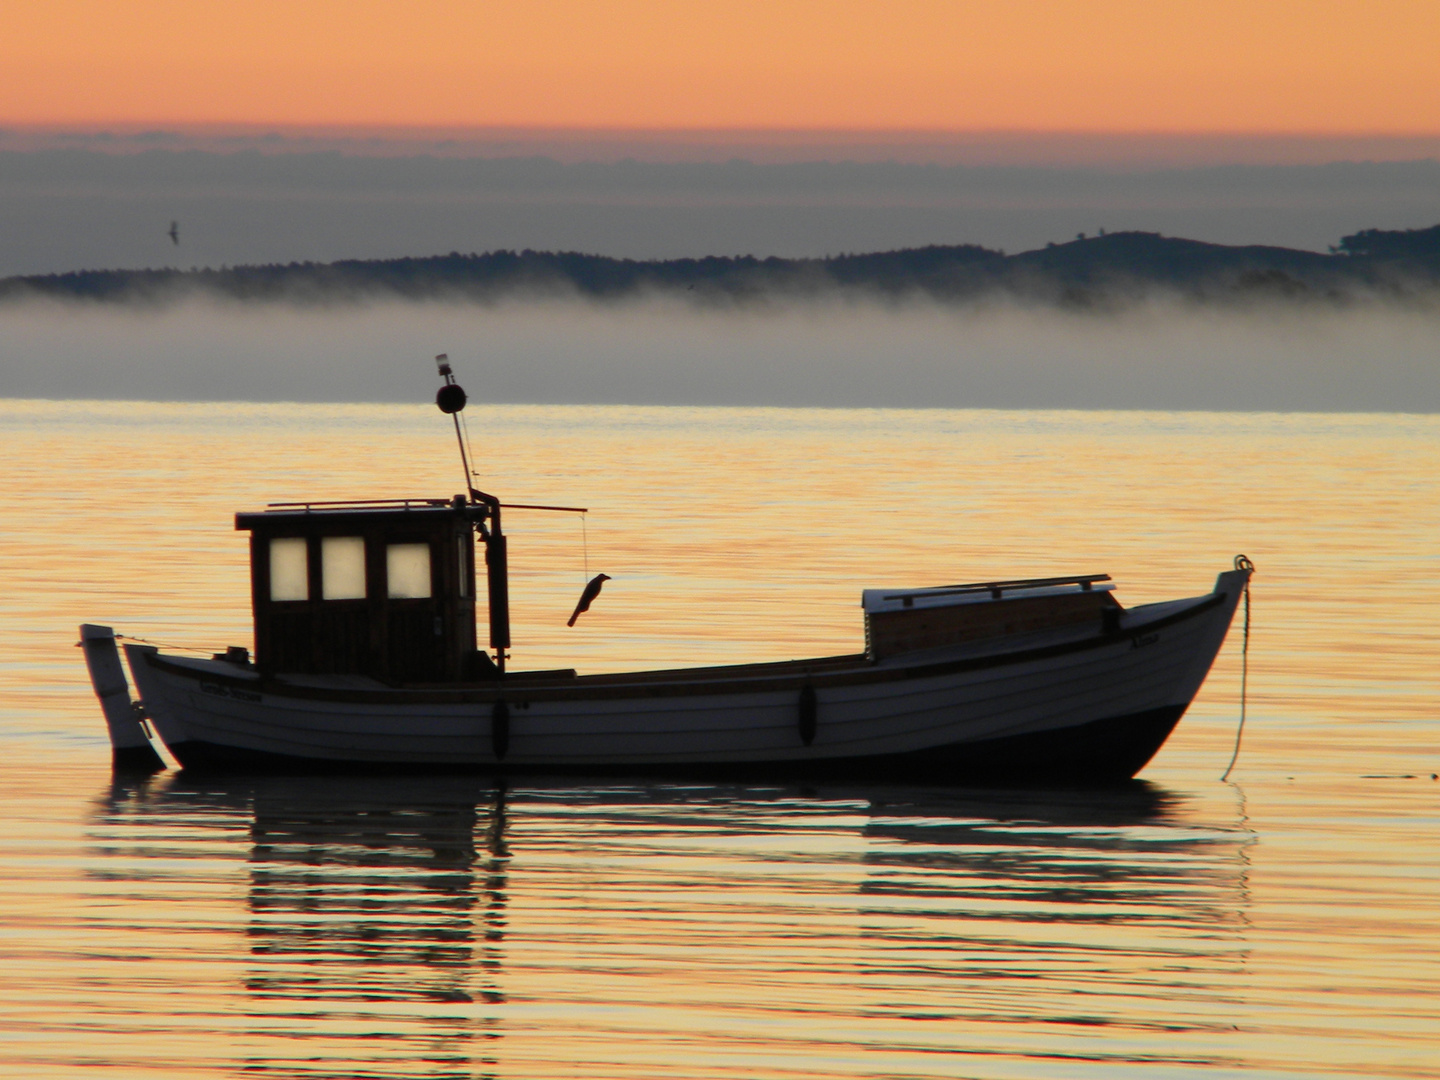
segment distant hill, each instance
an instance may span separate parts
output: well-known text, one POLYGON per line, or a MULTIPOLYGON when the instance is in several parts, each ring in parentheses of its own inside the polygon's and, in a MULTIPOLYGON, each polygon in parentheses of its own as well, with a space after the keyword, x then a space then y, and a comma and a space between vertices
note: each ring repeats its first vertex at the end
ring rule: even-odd
POLYGON ((1114 304, 1159 291, 1213 302, 1263 298, 1338 300, 1361 295, 1416 296, 1440 289, 1440 225, 1419 230, 1391 231, 1369 229, 1344 237, 1328 254, 1264 246, 1227 246, 1135 231, 1087 237, 1013 255, 973 245, 938 246, 816 259, 728 257, 664 260, 634 260, 567 252, 507 251, 411 258, 266 265, 194 270, 95 270, 0 279, 0 299, 37 296, 98 301, 163 300, 197 293, 241 300, 345 301, 385 298, 491 298, 530 293, 566 294, 605 300, 654 293, 733 302, 832 293, 962 300, 996 294, 1082 306, 1114 304))
POLYGON ((1433 267, 1440 252, 1440 224, 1426 229, 1409 229, 1401 231, 1366 230, 1344 237, 1335 251, 1352 256, 1414 261, 1423 264, 1427 263, 1433 267))

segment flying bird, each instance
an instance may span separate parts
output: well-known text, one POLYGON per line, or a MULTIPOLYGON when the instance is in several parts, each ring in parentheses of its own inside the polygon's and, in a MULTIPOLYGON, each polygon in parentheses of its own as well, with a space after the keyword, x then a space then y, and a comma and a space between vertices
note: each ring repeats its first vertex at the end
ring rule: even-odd
POLYGON ((173 244, 178 246, 179 236, 178 222, 172 220, 170 228, 166 234, 172 239, 173 244))
POLYGON ((612 579, 607 575, 602 573, 597 575, 588 582, 583 591, 574 611, 566 624, 572 628, 581 614, 589 609, 591 604, 600 593, 604 582, 612 579))

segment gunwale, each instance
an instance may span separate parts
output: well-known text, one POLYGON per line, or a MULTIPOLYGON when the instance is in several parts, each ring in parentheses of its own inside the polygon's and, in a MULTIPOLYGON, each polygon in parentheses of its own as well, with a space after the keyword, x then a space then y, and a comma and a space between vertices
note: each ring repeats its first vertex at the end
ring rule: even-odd
POLYGON ((168 673, 201 681, 218 682, 253 692, 309 700, 392 705, 495 702, 520 695, 530 701, 616 700, 700 696, 796 690, 807 684, 822 688, 901 682, 1038 661, 1101 648, 1194 619, 1228 600, 1224 591, 1194 598, 1182 609, 1156 619, 1074 639, 1026 649, 907 662, 899 659, 873 665, 862 654, 758 664, 526 679, 523 672, 485 683, 380 686, 373 688, 324 687, 300 685, 275 676, 246 676, 199 669, 149 649, 135 650, 146 663, 168 673))

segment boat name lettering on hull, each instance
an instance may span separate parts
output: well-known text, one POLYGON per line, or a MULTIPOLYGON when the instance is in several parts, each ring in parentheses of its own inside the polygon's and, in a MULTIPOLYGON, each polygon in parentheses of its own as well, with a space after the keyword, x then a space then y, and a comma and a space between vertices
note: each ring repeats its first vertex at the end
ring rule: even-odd
POLYGON ((261 694, 241 689, 208 682, 201 682, 199 685, 202 692, 215 696, 226 697, 236 700, 258 703, 264 699, 261 694))
POLYGON ((1158 632, 1144 635, 1138 635, 1132 638, 1132 650, 1149 646, 1157 643, 1160 639, 1158 632))

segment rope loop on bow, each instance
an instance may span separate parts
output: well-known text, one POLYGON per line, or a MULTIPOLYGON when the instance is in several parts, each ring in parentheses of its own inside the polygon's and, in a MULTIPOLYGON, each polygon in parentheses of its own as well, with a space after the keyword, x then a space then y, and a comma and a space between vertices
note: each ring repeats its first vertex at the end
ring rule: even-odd
POLYGON ((1251 624, 1251 598, 1250 577, 1255 573, 1255 565, 1245 554, 1237 554, 1234 558, 1234 569, 1247 573, 1244 588, 1244 617, 1242 643, 1242 668, 1240 702, 1240 716, 1235 743, 1230 762, 1221 778, 1222 783, 1227 780, 1237 761, 1246 718, 1248 687, 1248 652, 1251 624))

